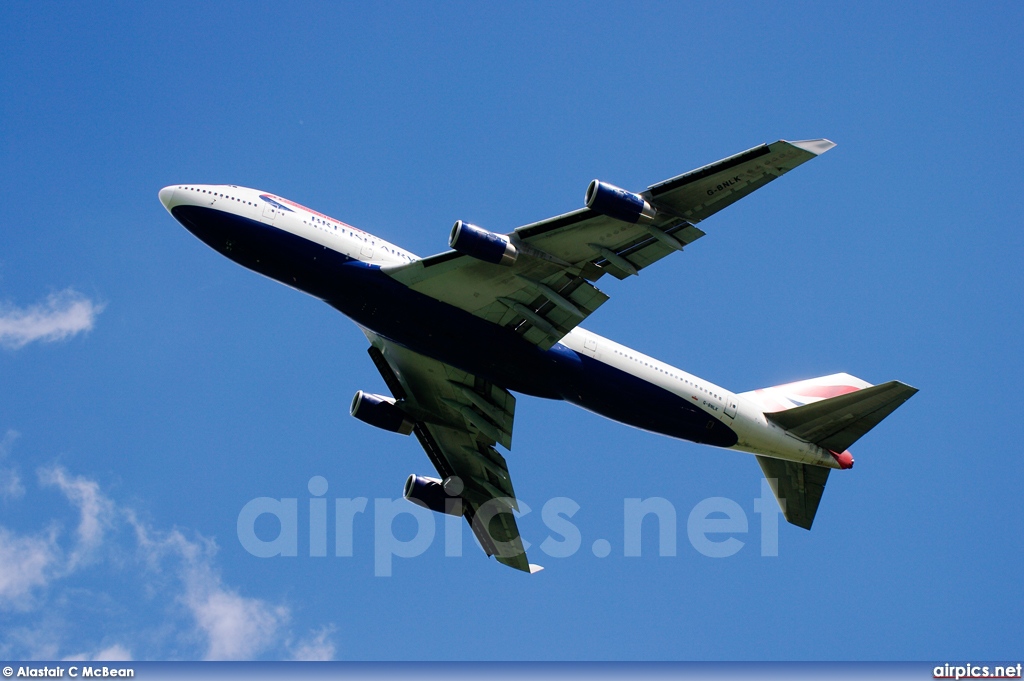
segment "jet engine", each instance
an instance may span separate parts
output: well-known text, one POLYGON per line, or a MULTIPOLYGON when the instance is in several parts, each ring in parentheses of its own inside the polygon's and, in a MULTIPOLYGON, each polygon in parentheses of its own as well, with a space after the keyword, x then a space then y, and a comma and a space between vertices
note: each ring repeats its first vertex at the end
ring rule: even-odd
POLYGON ((453 502, 462 500, 458 495, 462 490, 462 482, 457 478, 450 478, 443 482, 439 479, 420 476, 414 474, 409 476, 404 486, 403 497, 410 501, 433 511, 458 516, 463 515, 462 504, 453 502))
POLYGON ((453 226, 449 240, 450 247, 461 253, 486 262, 508 266, 514 265, 519 252, 507 236, 490 232, 479 227, 459 220, 453 226))
POLYGON ((622 221, 633 223, 653 221, 658 211, 641 196, 604 182, 595 179, 589 184, 585 197, 586 206, 594 211, 622 221))
POLYGON ((409 435, 413 429, 413 423, 403 411, 395 405, 395 400, 390 397, 358 391, 354 397, 350 409, 350 414, 354 417, 373 426, 392 432, 397 432, 404 435, 409 435))

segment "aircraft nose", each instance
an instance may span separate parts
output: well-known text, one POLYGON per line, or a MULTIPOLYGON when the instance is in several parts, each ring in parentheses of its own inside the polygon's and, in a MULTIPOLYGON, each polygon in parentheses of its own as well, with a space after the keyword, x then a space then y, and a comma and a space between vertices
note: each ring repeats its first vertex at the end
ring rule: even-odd
POLYGON ((160 190, 158 195, 160 201, 168 211, 172 208, 171 204, 176 188, 171 185, 160 190))

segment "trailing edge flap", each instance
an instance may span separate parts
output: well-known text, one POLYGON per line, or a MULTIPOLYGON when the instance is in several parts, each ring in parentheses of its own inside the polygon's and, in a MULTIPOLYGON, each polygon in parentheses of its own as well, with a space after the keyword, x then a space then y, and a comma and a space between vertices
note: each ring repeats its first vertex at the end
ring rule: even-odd
POLYGON ((826 139, 787 142, 782 140, 756 147, 648 187, 641 195, 655 203, 659 212, 650 224, 629 222, 584 208, 520 227, 506 235, 524 255, 508 266, 485 262, 453 250, 403 264, 383 267, 381 271, 413 290, 513 331, 543 350, 551 348, 609 298, 592 284, 606 273, 624 280, 706 234, 693 224, 707 218, 796 167, 836 146, 826 139))
POLYGON ((528 562, 514 514, 518 507, 506 461, 492 446, 500 439, 510 446, 515 400, 508 391, 440 362, 421 355, 364 330, 371 343, 369 354, 392 394, 415 423, 413 431, 441 478, 458 477, 463 481, 464 516, 487 555, 496 557, 499 562, 525 572, 535 572, 537 567, 528 562))
POLYGON ((860 390, 848 394, 822 400, 783 411, 765 413, 766 417, 795 436, 834 452, 843 452, 851 445, 916 393, 917 389, 898 381, 892 381, 860 390))
POLYGON ((757 460, 777 499, 787 521, 799 527, 810 530, 826 484, 830 469, 822 467, 770 458, 763 456, 756 456, 757 460))

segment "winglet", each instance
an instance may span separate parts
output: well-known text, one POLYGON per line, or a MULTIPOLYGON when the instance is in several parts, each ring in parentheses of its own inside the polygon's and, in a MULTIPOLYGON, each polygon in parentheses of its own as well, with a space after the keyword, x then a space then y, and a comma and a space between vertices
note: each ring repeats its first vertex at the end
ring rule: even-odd
POLYGON ((544 570, 543 566, 542 566, 535 564, 529 564, 529 570, 530 574, 534 574, 543 570, 544 570))
POLYGON ((788 143, 793 146, 813 154, 816 156, 826 152, 837 145, 828 139, 813 139, 811 140, 789 141, 788 143))

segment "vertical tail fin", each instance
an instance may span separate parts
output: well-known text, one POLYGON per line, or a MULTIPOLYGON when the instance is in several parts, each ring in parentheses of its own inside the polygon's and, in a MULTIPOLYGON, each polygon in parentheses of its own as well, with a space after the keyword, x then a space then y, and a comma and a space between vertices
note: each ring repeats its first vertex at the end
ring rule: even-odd
POLYGON ((854 392, 872 386, 868 382, 845 373, 838 373, 831 375, 750 391, 742 394, 746 398, 760 405, 763 412, 774 412, 790 409, 826 399, 854 392))
POLYGON ((810 530, 830 472, 829 468, 775 459, 757 455, 757 459, 787 521, 799 527, 810 530))
MULTIPOLYGON (((828 376, 752 391, 742 395, 762 407, 766 418, 795 436, 831 451, 842 468, 853 467, 853 458, 846 449, 916 393, 917 389, 898 381, 892 381, 874 386, 847 373, 828 376)), ((788 521, 807 530, 811 528, 827 479, 830 469, 758 456, 758 461, 788 521)))

